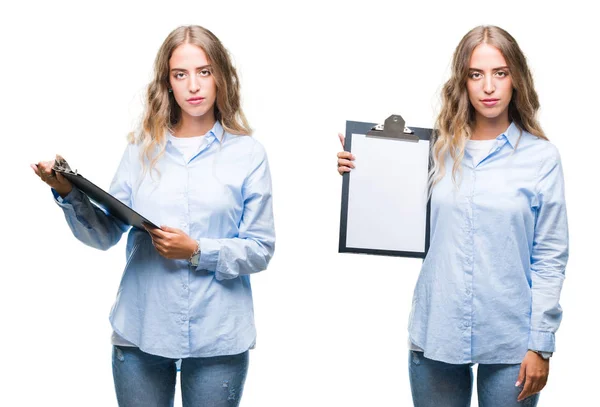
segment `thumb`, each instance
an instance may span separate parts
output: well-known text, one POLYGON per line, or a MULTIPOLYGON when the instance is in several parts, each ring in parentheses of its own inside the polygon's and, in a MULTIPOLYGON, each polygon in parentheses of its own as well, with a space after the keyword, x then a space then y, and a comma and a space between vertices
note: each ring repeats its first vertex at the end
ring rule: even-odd
POLYGON ((514 385, 517 387, 523 384, 524 381, 526 377, 526 365, 525 363, 521 363, 521 365, 519 373, 516 384, 514 385))
POLYGON ((343 149, 345 145, 345 137, 340 133, 338 133, 338 135, 340 142, 342 146, 343 149))

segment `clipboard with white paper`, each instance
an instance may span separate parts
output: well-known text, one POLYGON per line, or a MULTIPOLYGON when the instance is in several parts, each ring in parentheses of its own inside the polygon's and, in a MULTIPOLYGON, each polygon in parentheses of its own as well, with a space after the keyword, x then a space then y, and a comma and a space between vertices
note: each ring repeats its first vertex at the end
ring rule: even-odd
POLYGON ((348 121, 346 125, 345 150, 351 152, 355 157, 355 169, 343 175, 339 249, 339 253, 358 253, 393 256, 425 258, 429 247, 430 202, 428 196, 428 176, 430 165, 430 141, 432 137, 432 129, 414 127, 406 128, 400 115, 391 115, 383 125, 362 122, 348 121))

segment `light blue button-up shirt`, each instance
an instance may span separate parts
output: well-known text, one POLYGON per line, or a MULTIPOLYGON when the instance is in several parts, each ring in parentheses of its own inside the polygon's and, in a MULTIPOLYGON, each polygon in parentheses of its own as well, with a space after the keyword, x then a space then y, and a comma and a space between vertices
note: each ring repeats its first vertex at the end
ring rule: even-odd
MULTIPOLYGON (((256 336, 249 274, 266 269, 274 251, 275 238, 272 205, 271 179, 265 149, 253 137, 229 135, 218 121, 204 139, 196 155, 186 162, 182 154, 168 140, 165 153, 156 164, 161 176, 155 173, 141 177, 142 171, 138 145, 128 145, 109 189, 111 194, 156 224, 178 228, 200 242, 201 254, 198 266, 194 268, 185 260, 172 260, 162 257, 155 249, 147 232, 134 228, 129 231, 126 252, 126 265, 110 317, 111 324, 116 333, 145 352, 171 358, 204 357, 241 353, 253 347, 256 336)), ((74 235, 85 244, 103 250, 115 245, 129 227, 94 206, 81 191, 75 188, 59 205, 63 208, 67 221, 74 235)))
POLYGON ((457 188, 451 180, 452 159, 447 156, 445 177, 434 187, 431 202, 431 237, 430 246, 415 288, 409 326, 409 338, 413 344, 423 349, 426 357, 448 363, 520 363, 528 349, 550 352, 555 351, 555 334, 563 315, 559 301, 568 255, 568 234, 563 175, 559 153, 551 143, 519 130, 514 122, 497 140, 490 152, 475 164, 467 151, 462 162, 462 179, 457 188))

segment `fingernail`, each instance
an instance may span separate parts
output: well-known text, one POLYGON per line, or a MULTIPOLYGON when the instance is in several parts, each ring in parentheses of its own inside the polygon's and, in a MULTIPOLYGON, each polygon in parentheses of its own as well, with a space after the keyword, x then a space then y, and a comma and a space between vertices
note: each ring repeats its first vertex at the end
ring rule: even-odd
POLYGON ((520 386, 521 382, 519 381, 517 381, 515 385, 516 387, 520 386))

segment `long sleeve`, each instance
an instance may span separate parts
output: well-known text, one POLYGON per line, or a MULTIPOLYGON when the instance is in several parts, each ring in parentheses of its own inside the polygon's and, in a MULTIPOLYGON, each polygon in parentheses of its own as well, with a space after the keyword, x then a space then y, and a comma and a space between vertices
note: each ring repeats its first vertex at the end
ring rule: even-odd
POLYGON ((267 157, 263 147, 256 142, 250 168, 242 189, 243 212, 237 237, 220 239, 200 238, 201 253, 197 269, 214 271, 218 280, 231 279, 241 275, 254 273, 265 270, 274 252, 275 238, 272 204, 272 190, 270 173, 267 157))
MULTIPOLYGON (((130 227, 91 202, 89 198, 79 189, 73 187, 72 191, 63 199, 52 189, 56 202, 63 210, 67 222, 74 236, 86 245, 102 250, 107 250, 118 242, 124 232, 130 227)), ((131 186, 129 179, 129 148, 127 148, 122 158, 118 169, 110 186, 109 193, 130 207, 131 186)))
POLYGON ((548 352, 555 352, 555 334, 561 322, 562 312, 559 302, 568 256, 568 230, 562 167, 558 152, 553 147, 551 157, 543 160, 536 192, 537 200, 535 227, 531 256, 531 274, 532 308, 529 343, 529 349, 548 352))

